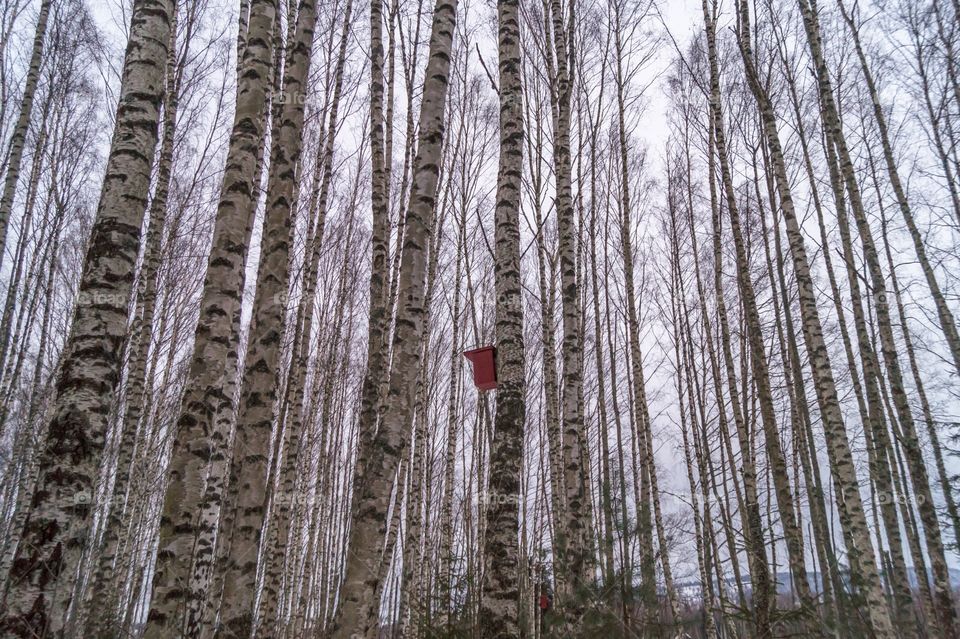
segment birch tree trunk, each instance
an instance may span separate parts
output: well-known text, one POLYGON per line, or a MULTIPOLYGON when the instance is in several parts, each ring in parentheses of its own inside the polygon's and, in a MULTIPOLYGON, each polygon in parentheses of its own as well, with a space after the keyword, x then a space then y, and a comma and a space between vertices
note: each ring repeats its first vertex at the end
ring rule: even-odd
POLYGON ((932 566, 936 612, 942 633, 951 637, 956 635, 956 615, 949 572, 945 557, 939 522, 913 419, 906 395, 897 350, 892 331, 884 278, 865 212, 852 161, 842 129, 842 124, 833 94, 832 84, 823 54, 816 0, 799 0, 807 40, 815 66, 827 138, 835 144, 840 162, 840 167, 850 199, 851 207, 860 237, 876 307, 882 355, 889 378, 891 392, 898 419, 904 432, 903 444, 914 490, 916 494, 925 539, 932 566))
POLYGON ((26 138, 30 125, 33 103, 43 59, 47 23, 54 0, 42 0, 35 32, 27 75, 25 80, 18 118, 11 137, 9 155, 7 159, 3 190, 0 196, 0 260, 4 259, 9 221, 14 202, 26 138))
MULTIPOLYGON (((410 193, 399 285, 399 302, 388 391, 380 425, 368 443, 363 440, 371 435, 362 431, 353 491, 352 514, 340 607, 334 626, 333 637, 340 639, 356 636, 371 639, 377 635, 379 623, 379 602, 375 598, 382 576, 380 553, 386 538, 391 485, 409 433, 421 361, 419 340, 425 315, 424 296, 427 245, 434 230, 435 203, 442 149, 444 117, 453 34, 456 23, 457 0, 439 0, 434 9, 429 58, 426 69, 420 116, 417 157, 414 162, 413 183, 410 193)), ((364 385, 381 383, 368 372, 364 385)), ((369 428, 372 424, 361 422, 360 429, 369 428)))
MULTIPOLYGON (((204 484, 210 458, 233 419, 233 393, 238 341, 235 335, 239 328, 247 238, 247 233, 254 210, 259 148, 265 125, 264 108, 270 88, 271 42, 277 16, 276 0, 251 0, 249 20, 238 82, 235 112, 213 234, 213 245, 208 261, 185 397, 174 430, 174 441, 160 521, 159 540, 151 601, 144 637, 158 639, 182 631, 191 637, 201 629, 195 625, 184 629, 185 606, 202 607, 203 602, 196 599, 206 592, 192 578, 193 564, 210 566, 215 548, 209 541, 194 548, 198 534, 204 529, 215 529, 216 522, 204 521, 197 512, 213 518, 218 510, 204 509, 204 484)), ((203 572, 200 579, 209 580, 209 572, 203 572)))
POLYGON ((129 512, 127 498, 129 493, 130 475, 145 398, 147 378, 147 362, 153 336, 158 284, 157 275, 161 259, 161 241, 166 223, 166 209, 172 170, 177 108, 179 97, 179 80, 182 74, 178 67, 176 35, 178 21, 175 16, 171 30, 171 40, 167 57, 165 95, 163 105, 163 130, 157 176, 157 187, 150 205, 150 216, 143 265, 140 273, 142 313, 131 324, 131 358, 128 375, 129 385, 126 395, 126 409, 119 426, 121 430, 116 473, 103 540, 100 549, 90 597, 96 604, 96 613, 89 617, 90 625, 86 632, 92 637, 109 637, 114 635, 116 618, 117 576, 114 570, 123 532, 125 513, 129 512))
POLYGON ((900 211, 909 233, 923 273, 935 305, 941 329, 947 341, 956 371, 960 374, 960 339, 953 314, 948 306, 930 261, 919 229, 916 222, 902 182, 891 142, 886 118, 875 81, 861 44, 859 34, 859 28, 856 24, 852 13, 845 7, 842 0, 837 0, 842 15, 850 30, 862 73, 867 87, 880 135, 884 159, 891 185, 900 211))
MULTIPOLYGON (((390 225, 389 204, 389 166, 386 160, 385 134, 392 136, 392 127, 385 131, 384 112, 384 93, 383 0, 373 0, 370 4, 370 134, 372 233, 366 370, 361 390, 358 422, 359 442, 354 477, 353 497, 350 513, 357 513, 359 488, 364 483, 374 446, 373 441, 379 429, 382 396, 381 389, 389 378, 390 371, 387 356, 387 341, 389 336, 391 309, 388 298, 390 225)), ((344 582, 339 605, 333 624, 354 627, 366 622, 370 614, 374 615, 374 626, 378 625, 378 609, 370 613, 371 608, 378 608, 379 601, 373 602, 379 581, 374 575, 358 575, 352 585, 354 602, 347 602, 348 575, 344 573, 344 582), (365 586, 364 579, 371 579, 370 591, 361 592, 365 586), (354 606, 366 606, 359 609, 354 606)), ((375 563, 362 567, 365 572, 379 570, 375 563)), ((352 537, 348 537, 348 550, 352 537)))
MULTIPOLYGON (((758 490, 756 465, 751 441, 737 386, 732 351, 730 344, 730 329, 720 279, 722 275, 722 261, 720 245, 720 206, 716 199, 715 194, 711 192, 714 224, 714 263, 719 335, 721 343, 720 349, 726 373, 728 393, 741 456, 742 494, 738 487, 738 501, 743 513, 745 529, 744 533, 748 564, 751 580, 755 631, 758 636, 770 637, 772 632, 771 625, 772 587, 768 560, 766 553, 758 490)), ((730 442, 730 435, 727 427, 723 443, 729 464, 735 459, 730 442)), ((721 371, 718 364, 714 364, 718 397, 723 397, 720 387, 722 380, 721 371)), ((711 180, 711 190, 715 189, 711 180)))
POLYGON ((579 293, 577 278, 576 219, 573 205, 570 136, 570 109, 573 84, 568 70, 572 44, 569 30, 573 30, 573 22, 565 24, 561 0, 551 0, 549 4, 554 54, 552 61, 555 71, 551 85, 551 95, 553 118, 553 159, 556 178, 556 196, 563 327, 562 428, 562 451, 565 498, 562 529, 555 531, 556 547, 555 556, 564 592, 557 593, 566 633, 578 633, 585 609, 582 590, 590 585, 592 577, 585 568, 588 562, 588 538, 585 484, 581 449, 584 444, 584 430, 580 399, 582 380, 579 293))
POLYGON ((37 418, 41 411, 53 377, 44 381, 44 364, 47 356, 48 342, 51 338, 50 326, 52 319, 53 294, 57 271, 56 265, 62 237, 63 218, 61 215, 56 222, 51 245, 42 258, 49 261, 45 290, 46 295, 32 386, 33 390, 26 419, 13 442, 14 446, 22 446, 26 449, 19 462, 19 474, 14 471, 12 462, 7 474, 9 491, 6 495, 13 495, 16 487, 15 497, 11 497, 13 511, 4 530, 5 541, 0 562, 0 588, 5 594, 8 588, 10 571, 19 545, 24 524, 28 515, 38 472, 38 441, 42 441, 46 424, 37 418))
POLYGON ((454 270, 454 285, 451 318, 452 328, 450 362, 450 379, 448 388, 447 409, 446 417, 447 421, 443 490, 440 519, 440 544, 438 553, 439 609, 435 627, 442 631, 451 632, 452 624, 452 604, 451 599, 454 557, 453 558, 454 534, 453 507, 455 471, 460 401, 460 372, 462 367, 461 340, 461 305, 462 254, 465 249, 466 223, 464 210, 464 215, 460 222, 454 270))
MULTIPOLYGON (((431 351, 430 335, 434 317, 431 306, 435 289, 441 239, 447 213, 447 204, 452 182, 448 179, 438 206, 440 216, 434 223, 441 232, 434 233, 430 240, 423 306, 425 310, 419 343, 422 350, 418 384, 412 414, 414 422, 410 467, 410 479, 405 500, 405 530, 400 552, 402 559, 399 605, 401 636, 417 638, 427 610, 420 600, 421 570, 423 565, 424 527, 424 517, 425 505, 429 505, 429 489, 423 485, 429 481, 429 471, 425 472, 424 465, 428 452, 429 392, 428 388, 431 351)), ((442 158, 440 166, 448 166, 442 158)))
POLYGON ((714 21, 704 2, 704 17, 706 22, 711 74, 711 103, 717 147, 736 256, 739 288, 744 310, 752 373, 759 401, 764 439, 775 486, 776 499, 789 555, 789 564, 793 587, 797 592, 804 610, 808 633, 816 633, 812 617, 815 605, 808 583, 804 561, 803 539, 797 522, 794 500, 775 414, 769 370, 762 333, 760 318, 741 226, 740 215, 732 178, 721 106, 719 74, 716 52, 714 21))
POLYGON ((120 377, 122 344, 126 333, 127 315, 155 147, 165 64, 174 9, 170 0, 138 0, 133 7, 129 46, 124 61, 115 129, 96 218, 86 254, 69 336, 65 347, 48 430, 39 459, 39 474, 30 509, 10 572, 11 586, 7 594, 5 608, 0 614, 0 632, 6 636, 27 637, 61 634, 85 547, 92 514, 91 503, 106 438, 107 423, 120 377))
POLYGON ((834 479, 841 492, 837 496, 841 525, 853 545, 848 547, 855 586, 862 588, 870 624, 877 637, 896 637, 883 593, 875 561, 874 550, 863 507, 849 443, 844 426, 834 379, 817 306, 804 240, 799 227, 777 129, 775 112, 768 96, 760 84, 754 67, 753 54, 749 38, 749 7, 745 0, 739 3, 741 53, 746 66, 748 83, 760 110, 765 136, 770 152, 780 204, 783 212, 800 300, 801 324, 827 441, 827 450, 834 479))
POLYGON ((255 601, 257 586, 257 568, 267 503, 268 454, 280 389, 278 366, 284 333, 289 284, 289 251, 291 242, 293 207, 296 198, 298 166, 302 150, 302 132, 316 16, 316 3, 312 0, 305 0, 299 4, 293 41, 289 44, 283 79, 278 127, 272 145, 262 245, 251 323, 247 357, 238 412, 230 483, 238 488, 233 534, 225 572, 221 613, 223 632, 244 637, 255 628, 255 601))
MULTIPOLYGON (((228 484, 235 451, 232 445, 235 433, 233 428, 243 363, 241 348, 242 313, 236 313, 232 318, 231 343, 227 352, 223 396, 229 398, 232 411, 229 418, 218 421, 212 431, 210 456, 195 543, 196 547, 212 547, 214 552, 200 554, 194 558, 191 580, 192 600, 188 610, 188 625, 200 627, 201 637, 211 636, 219 612, 226 569, 232 543, 239 489, 235 483, 228 484)), ((253 190, 241 253, 237 258, 244 268, 243 290, 251 243, 260 199, 263 169, 267 162, 267 118, 272 119, 271 137, 275 137, 279 121, 279 100, 282 62, 284 49, 284 31, 275 24, 270 45, 266 99, 262 105, 260 117, 264 119, 255 155, 256 162, 252 179, 253 190)), ((249 35, 249 18, 245 22, 241 13, 241 29, 246 25, 245 34, 249 35)), ((295 30, 296 20, 290 20, 287 31, 295 30)), ((246 44, 238 56, 241 65, 246 44)), ((278 15, 274 18, 277 23, 282 19, 278 15)))
POLYGON ((381 397, 380 389, 389 374, 389 364, 386 357, 390 315, 387 281, 389 277, 389 185, 388 181, 390 166, 385 163, 385 132, 383 107, 384 95, 384 84, 382 28, 382 0, 372 0, 370 4, 370 63, 371 69, 370 92, 370 136, 372 229, 367 357, 367 368, 361 392, 358 426, 360 430, 360 447, 357 460, 357 480, 363 479, 368 462, 366 456, 378 427, 381 397))
MULTIPOLYGON (((48 91, 40 113, 33 156, 27 186, 18 240, 10 275, 6 283, 7 291, 0 323, 0 365, 6 364, 0 377, 0 436, 5 434, 16 388, 20 385, 20 376, 12 374, 11 367, 22 366, 25 345, 29 342, 22 339, 19 331, 26 306, 21 299, 28 294, 28 288, 20 286, 24 279, 24 266, 29 245, 35 240, 34 225, 37 216, 40 179, 50 147, 51 110, 55 118, 62 110, 62 105, 57 105, 54 110, 55 91, 48 91), (17 318, 14 339, 10 339, 15 313, 17 318), (19 301, 20 311, 15 312, 19 301)), ((31 258, 26 280, 28 282, 39 253, 38 247, 31 258)), ((48 200, 43 212, 45 219, 53 206, 48 200)), ((57 203, 58 221, 64 217, 58 214, 62 206, 57 203)), ((51 83, 55 77, 52 71, 49 75, 51 83)), ((40 229, 42 238, 44 229, 40 229)), ((51 55, 56 56, 56 50, 51 55)))
POLYGON ((318 219, 306 259, 310 260, 305 277, 306 282, 297 313, 303 319, 291 364, 294 368, 287 395, 293 398, 290 407, 291 421, 287 426, 282 455, 280 486, 281 499, 275 503, 267 546, 268 559, 265 571, 261 623, 272 623, 277 611, 282 561, 289 538, 290 514, 306 408, 304 397, 308 361, 312 344, 314 304, 316 300, 317 274, 323 247, 323 240, 333 166, 334 147, 338 122, 339 104, 342 90, 347 43, 352 13, 352 0, 348 0, 344 12, 344 24, 340 40, 329 119, 323 149, 322 181, 316 205, 318 219))
POLYGON ((632 242, 632 211, 630 193, 629 159, 626 126, 626 82, 624 70, 624 52, 623 31, 631 26, 622 24, 620 6, 613 10, 613 34, 615 55, 614 82, 616 89, 617 121, 617 150, 620 173, 620 188, 619 199, 620 219, 619 230, 621 251, 623 256, 624 282, 629 355, 628 362, 632 384, 633 410, 631 415, 634 427, 633 437, 638 445, 640 472, 640 501, 637 514, 641 572, 640 598, 645 610, 647 622, 655 622, 658 610, 653 537, 653 523, 651 519, 651 501, 655 499, 651 491, 656 471, 650 451, 651 426, 649 422, 643 369, 634 274, 634 258, 632 242))
MULTIPOLYGON (((555 290, 556 255, 549 247, 543 230, 544 224, 542 202, 544 182, 539 158, 534 162, 534 149, 543 143, 539 108, 536 115, 526 114, 526 122, 536 123, 527 138, 531 179, 535 193, 532 205, 535 223, 540 230, 537 234, 537 259, 540 300, 540 321, 542 348, 543 402, 543 419, 546 425, 547 449, 551 490, 550 497, 550 529, 558 530, 565 507, 565 495, 561 446, 562 437, 559 413, 559 401, 555 330, 555 290)), ((553 574, 559 590, 562 590, 563 574, 553 574)))
MULTIPOLYGON (((944 496, 947 513, 954 530, 954 538, 960 541, 960 516, 950 479, 945 466, 943 452, 929 400, 923 382, 903 301, 899 283, 887 233, 887 219, 885 215, 881 220, 881 233, 895 301, 908 360, 921 408, 935 462, 939 483, 944 496)), ((873 159, 871 155, 871 169, 873 169, 873 159)), ((875 186, 879 189, 879 184, 875 181, 875 186)))
MULTIPOLYGON (((859 350, 861 358, 867 407, 862 406, 863 400, 858 397, 862 418, 867 429, 868 456, 871 466, 871 478, 876 484, 875 490, 882 495, 880 506, 889 548, 888 558, 893 574, 888 578, 895 593, 895 620, 906 633, 912 623, 912 600, 903 552, 895 495, 895 484, 892 480, 895 463, 880 390, 881 374, 878 359, 861 301, 860 275, 858 271, 847 216, 847 209, 844 198, 844 188, 837 161, 835 146, 827 139, 826 152, 829 173, 836 207, 838 227, 841 239, 859 350)), ((852 376, 858 385, 856 366, 850 353, 850 346, 846 346, 852 376)), ((843 318, 838 310, 838 318, 843 318)))
POLYGON ((523 465, 526 381, 520 260, 520 237, 519 220, 524 138, 522 108, 519 8, 519 0, 498 0, 499 97, 500 101, 500 149, 495 212, 495 254, 497 400, 493 440, 491 444, 484 556, 483 592, 480 609, 480 632, 483 637, 515 637, 520 635, 519 506, 523 497, 520 472, 523 465))
MULTIPOLYGON (((689 403, 691 420, 697 420, 693 407, 693 389, 688 387, 685 394, 683 380, 688 370, 688 351, 689 327, 682 324, 686 316, 686 302, 679 271, 681 267, 678 245, 677 219, 679 215, 674 208, 672 193, 668 193, 668 199, 671 249, 670 280, 671 314, 675 359, 675 379, 680 415, 680 423, 687 477, 689 486, 699 573, 703 597, 704 626, 706 639, 716 639, 717 632, 712 580, 709 576, 709 562, 708 545, 701 519, 696 480, 694 476, 690 439, 688 432, 685 397, 689 403)), ((701 475, 701 490, 706 490, 706 485, 703 466, 698 464, 701 475)), ((705 499, 704 508, 704 519, 708 518, 710 512, 709 503, 705 499)), ((668 190, 673 186, 668 173, 668 190)))

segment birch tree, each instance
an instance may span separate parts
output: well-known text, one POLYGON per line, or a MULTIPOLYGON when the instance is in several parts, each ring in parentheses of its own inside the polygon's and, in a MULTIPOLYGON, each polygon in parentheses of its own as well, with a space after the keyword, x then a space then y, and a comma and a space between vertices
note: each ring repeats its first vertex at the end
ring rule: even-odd
MULTIPOLYGON (((206 544, 193 550, 198 530, 215 525, 197 518, 202 502, 209 455, 215 443, 215 434, 228 432, 233 416, 233 398, 230 392, 237 341, 234 337, 240 314, 240 298, 243 288, 246 230, 252 221, 259 146, 264 127, 263 108, 269 89, 270 44, 277 11, 275 0, 252 0, 237 90, 237 101, 213 235, 213 246, 209 257, 187 388, 176 426, 159 530, 159 543, 146 636, 161 637, 182 628, 185 603, 197 608, 204 604, 199 598, 204 592, 214 546, 206 544), (190 589, 182 585, 192 581, 194 555, 198 571, 190 589)), ((190 633, 200 631, 195 625, 190 633)))
POLYGON ((133 283, 140 230, 149 192, 151 163, 156 143, 165 64, 174 9, 172 1, 136 1, 131 19, 130 46, 125 57, 115 129, 96 218, 87 251, 71 329, 57 383, 56 397, 39 460, 36 486, 11 571, 11 585, 0 624, 5 634, 22 637, 62 633, 84 549, 96 474, 101 460, 112 399, 121 374, 120 345, 124 337, 128 304, 133 283))
POLYGON ((416 341, 420 333, 425 310, 423 304, 426 245, 434 231, 435 202, 443 137, 443 126, 453 32, 456 22, 457 1, 440 0, 435 6, 422 102, 417 147, 408 207, 399 285, 399 303, 395 330, 392 340, 393 355, 385 404, 376 434, 369 442, 363 440, 364 429, 371 425, 361 424, 361 446, 357 464, 362 466, 355 478, 353 512, 341 600, 334 637, 346 637, 358 633, 366 638, 375 636, 379 618, 378 602, 374 598, 383 577, 382 559, 378 556, 386 535, 387 514, 393 477, 410 428, 420 362, 420 349, 416 341))
POLYGON ((500 149, 495 212, 496 244, 495 269, 497 308, 496 331, 497 402, 490 465, 490 480, 488 485, 487 532, 484 542, 484 582, 480 621, 483 635, 489 637, 519 636, 519 586, 520 569, 518 539, 520 502, 522 498, 520 476, 522 465, 524 437, 526 381, 520 260, 520 230, 519 226, 520 186, 523 169, 523 133, 519 13, 519 0, 500 0, 498 4, 499 95, 500 99, 500 149))

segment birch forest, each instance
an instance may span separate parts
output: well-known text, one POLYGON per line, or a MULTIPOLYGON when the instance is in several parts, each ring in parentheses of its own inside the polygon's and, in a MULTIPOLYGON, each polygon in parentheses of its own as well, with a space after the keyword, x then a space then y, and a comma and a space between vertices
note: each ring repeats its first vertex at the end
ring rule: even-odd
POLYGON ((960 0, 0 0, 0 639, 616 639, 960 639, 960 0))

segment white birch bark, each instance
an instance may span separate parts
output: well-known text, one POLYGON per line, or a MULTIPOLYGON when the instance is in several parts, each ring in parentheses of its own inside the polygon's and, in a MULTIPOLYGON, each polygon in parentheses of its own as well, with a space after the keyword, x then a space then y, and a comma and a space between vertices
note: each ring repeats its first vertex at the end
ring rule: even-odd
POLYGON ((358 636, 373 639, 379 630, 379 601, 375 600, 384 572, 379 555, 386 537, 387 516, 393 479, 409 434, 421 361, 419 341, 425 316, 424 297, 427 246, 434 230, 435 203, 441 158, 445 108, 453 33, 456 23, 457 0, 439 0, 434 9, 429 58, 426 70, 420 116, 417 152, 409 201, 399 284, 399 304, 392 344, 393 356, 385 405, 376 434, 366 443, 362 431, 357 471, 353 489, 352 518, 347 545, 347 556, 339 609, 333 634, 336 639, 358 636))
POLYGON ((491 451, 484 545, 484 578, 480 611, 480 630, 483 637, 515 637, 520 635, 520 565, 519 530, 520 526, 521 472, 523 465, 526 381, 520 260, 520 235, 519 220, 524 138, 522 108, 519 9, 519 0, 498 0, 499 97, 500 101, 500 148, 495 211, 495 254, 497 402, 491 451))
MULTIPOLYGON (((263 108, 270 90, 271 42, 277 16, 276 0, 251 0, 249 21, 238 81, 236 106, 213 235, 213 245, 209 258, 183 405, 174 428, 174 440, 160 521, 159 540, 150 607, 144 637, 166 637, 182 628, 187 604, 192 608, 203 605, 194 599, 204 591, 192 581, 193 565, 211 565, 214 548, 210 539, 195 547, 198 534, 205 529, 215 529, 216 523, 203 520, 197 513, 210 517, 218 512, 203 508, 208 462, 217 449, 217 433, 229 432, 233 416, 233 389, 237 342, 234 335, 238 328, 249 222, 253 213, 260 141, 265 127, 263 108)), ((210 573, 204 572, 201 577, 208 580, 210 573)))
POLYGON ((231 481, 238 489, 232 541, 225 571, 221 616, 224 632, 246 637, 255 627, 255 605, 258 559, 267 503, 268 456, 280 389, 278 366, 286 322, 289 281, 289 251, 291 242, 293 207, 296 196, 296 174, 302 150, 302 133, 316 17, 316 3, 312 0, 299 3, 293 40, 289 43, 281 93, 278 125, 272 146, 261 254, 251 321, 250 334, 235 435, 231 481))
POLYGON ((853 164, 842 128, 842 124, 833 93, 832 83, 823 53, 816 0, 799 0, 808 43, 815 67, 825 129, 828 139, 835 144, 854 219, 859 233, 875 303, 884 365, 888 374, 892 399, 904 436, 902 442, 913 488, 918 500, 917 505, 933 573, 934 601, 940 631, 949 637, 956 634, 957 617, 939 523, 925 465, 919 445, 914 420, 907 399, 895 341, 892 330, 884 277, 865 211, 853 164))
POLYGON ((760 110, 765 135, 770 150, 777 190, 783 212, 800 300, 801 325, 826 437, 828 455, 834 480, 841 491, 836 495, 842 528, 852 544, 847 550, 859 570, 854 576, 866 602, 869 622, 878 637, 891 638, 896 636, 883 593, 851 453, 849 440, 845 429, 829 356, 824 338, 804 240, 798 222, 777 129, 775 112, 769 98, 760 84, 753 66, 753 55, 748 38, 744 37, 749 31, 749 8, 745 1, 741 0, 739 7, 742 28, 741 50, 747 69, 748 82, 760 110))
MULTIPOLYGON (((586 491, 581 449, 584 444, 584 429, 580 398, 582 381, 580 319, 576 251, 576 223, 573 203, 570 137, 572 82, 569 69, 571 39, 568 30, 574 27, 564 18, 561 0, 552 0, 548 3, 552 36, 552 65, 555 71, 551 79, 551 95, 553 122, 553 159, 556 178, 556 200, 558 229, 563 342, 562 350, 563 366, 561 405, 563 477, 565 500, 562 529, 555 531, 555 556, 563 592, 557 593, 567 633, 577 633, 585 610, 585 592, 593 580, 585 568, 588 562, 588 541, 586 491)), ((570 9, 572 19, 573 7, 571 2, 570 9)))
POLYGON ((124 61, 116 123, 95 222, 86 254, 77 301, 59 375, 51 419, 39 459, 39 475, 28 517, 11 569, 11 584, 0 619, 0 631, 4 636, 31 637, 62 632, 86 542, 92 511, 92 497, 106 439, 107 422, 120 376, 122 344, 126 334, 127 315, 155 148, 167 50, 174 9, 172 0, 137 0, 133 7, 129 46, 124 61))
POLYGON ((54 0, 42 0, 35 32, 27 75, 25 80, 18 118, 10 142, 10 149, 5 168, 5 176, 3 190, 0 196, 0 261, 4 258, 10 215, 13 207, 27 133, 30 125, 33 103, 42 63, 48 18, 54 0))

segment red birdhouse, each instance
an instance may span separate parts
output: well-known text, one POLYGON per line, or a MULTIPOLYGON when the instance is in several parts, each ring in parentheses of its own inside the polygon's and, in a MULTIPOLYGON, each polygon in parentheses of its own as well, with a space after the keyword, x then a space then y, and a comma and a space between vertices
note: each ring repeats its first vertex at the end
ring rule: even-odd
POLYGON ((476 387, 480 390, 491 390, 497 388, 496 372, 495 347, 491 346, 486 346, 464 352, 464 356, 472 363, 473 369, 473 379, 476 387))

